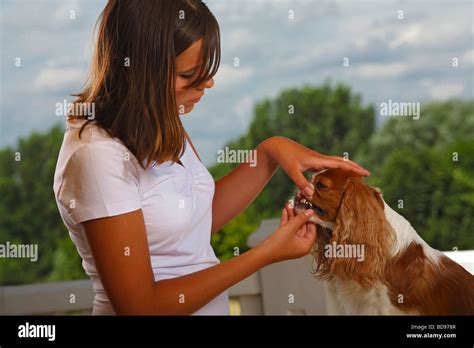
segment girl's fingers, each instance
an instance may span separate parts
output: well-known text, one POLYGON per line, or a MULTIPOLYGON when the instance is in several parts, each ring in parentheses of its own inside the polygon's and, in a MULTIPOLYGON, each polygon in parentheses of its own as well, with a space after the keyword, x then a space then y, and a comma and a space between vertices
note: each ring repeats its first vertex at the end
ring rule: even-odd
POLYGON ((304 236, 304 238, 310 238, 314 235, 312 234, 316 235, 316 225, 312 223, 306 223, 307 229, 306 227, 306 232, 304 236))
POLYGON ((304 237, 311 245, 313 245, 317 237, 317 232, 316 225, 315 225, 311 223, 307 223, 307 229, 305 234, 304 237))
POLYGON ((323 160, 322 165, 327 168, 338 168, 350 171, 352 171, 358 174, 363 176, 367 176, 371 173, 357 165, 352 164, 342 159, 337 157, 333 158, 330 157, 329 159, 323 160))
POLYGON ((283 211, 282 212, 280 222, 280 226, 285 225, 288 220, 288 214, 286 208, 285 208, 281 210, 283 211))
POLYGON ((288 214, 289 220, 293 219, 295 216, 294 208, 292 207, 288 207, 288 214))
POLYGON ((339 157, 337 158, 340 162, 341 160, 345 165, 344 169, 350 170, 359 174, 363 176, 367 176, 370 175, 370 172, 357 163, 350 160, 339 157))
POLYGON ((306 232, 306 229, 307 223, 306 223, 300 227, 296 232, 295 235, 299 238, 303 238, 306 232))

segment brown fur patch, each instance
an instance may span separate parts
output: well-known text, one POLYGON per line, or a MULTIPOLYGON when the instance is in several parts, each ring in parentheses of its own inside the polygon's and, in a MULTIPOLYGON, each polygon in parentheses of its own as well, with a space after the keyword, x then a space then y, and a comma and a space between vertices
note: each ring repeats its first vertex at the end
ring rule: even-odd
POLYGON ((393 305, 405 311, 415 311, 423 315, 474 315, 474 276, 446 256, 442 256, 437 266, 430 262, 424 254, 422 246, 414 242, 409 247, 387 264, 385 273, 390 299, 393 305), (399 295, 403 296, 403 302, 399 304, 399 295))

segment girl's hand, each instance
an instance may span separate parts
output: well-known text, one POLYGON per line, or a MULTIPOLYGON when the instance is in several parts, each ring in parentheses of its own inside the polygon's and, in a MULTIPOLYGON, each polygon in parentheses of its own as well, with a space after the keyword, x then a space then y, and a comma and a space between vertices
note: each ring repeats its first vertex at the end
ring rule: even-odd
POLYGON ((258 246, 265 249, 268 263, 272 263, 290 259, 295 259, 303 256, 309 253, 316 239, 316 225, 306 222, 314 213, 313 209, 309 209, 295 216, 293 208, 287 204, 282 211, 280 223, 280 227, 276 230, 258 246))
POLYGON ((329 156, 321 154, 302 145, 288 138, 277 136, 268 139, 264 142, 268 142, 267 148, 269 154, 281 167, 305 195, 308 199, 314 194, 314 187, 305 177, 302 173, 308 170, 319 171, 324 169, 335 168, 339 168, 351 171, 362 176, 367 176, 371 173, 354 162, 338 156, 329 156))

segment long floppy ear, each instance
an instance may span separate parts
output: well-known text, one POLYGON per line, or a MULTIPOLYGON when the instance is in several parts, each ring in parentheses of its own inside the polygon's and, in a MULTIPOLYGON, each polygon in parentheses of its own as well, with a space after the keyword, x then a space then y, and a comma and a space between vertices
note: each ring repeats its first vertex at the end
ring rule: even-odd
POLYGON ((384 209, 384 202, 382 196, 383 198, 383 194, 380 188, 376 187, 371 187, 372 190, 374 195, 382 209, 383 211, 384 209))
POLYGON ((354 280, 364 287, 371 287, 375 281, 383 279, 385 264, 388 259, 392 236, 387 224, 380 202, 373 189, 364 184, 360 178, 351 178, 347 183, 335 225, 331 242, 334 249, 342 253, 336 254, 331 266, 331 275, 347 280, 354 280))

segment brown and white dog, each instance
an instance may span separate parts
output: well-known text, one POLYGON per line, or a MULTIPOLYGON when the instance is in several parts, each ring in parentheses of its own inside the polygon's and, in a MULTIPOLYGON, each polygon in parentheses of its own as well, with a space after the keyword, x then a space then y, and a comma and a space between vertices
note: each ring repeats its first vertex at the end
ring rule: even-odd
POLYGON ((365 184, 360 176, 340 169, 330 169, 314 174, 312 181, 316 191, 309 201, 298 191, 295 196, 295 213, 308 208, 314 209, 316 213, 311 219, 317 226, 318 237, 313 249, 313 254, 316 265, 315 273, 321 278, 328 281, 331 301, 339 304, 339 314, 464 315, 474 315, 474 276, 441 252, 430 247, 416 232, 408 221, 394 211, 383 201, 380 191, 365 184))

